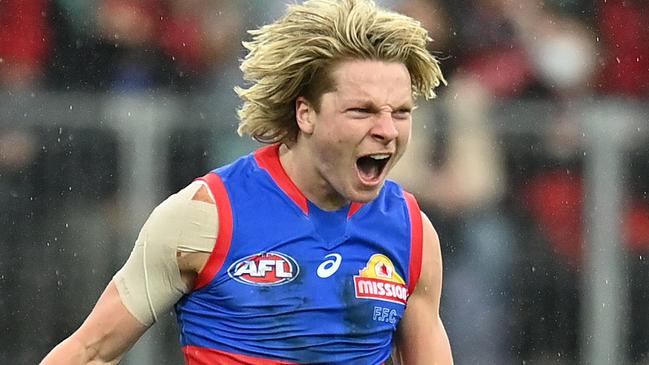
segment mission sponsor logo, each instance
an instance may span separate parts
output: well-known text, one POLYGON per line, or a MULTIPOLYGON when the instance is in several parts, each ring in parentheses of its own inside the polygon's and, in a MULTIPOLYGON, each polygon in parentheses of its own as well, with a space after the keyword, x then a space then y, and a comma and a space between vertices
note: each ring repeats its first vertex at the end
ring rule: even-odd
POLYGON ((396 272, 393 264, 389 258, 381 254, 375 254, 369 260, 365 268, 359 271, 359 275, 353 277, 355 286, 356 297, 360 298, 375 299, 403 304, 406 304, 408 296, 408 290, 403 279, 396 272))
POLYGON ((228 275, 233 279, 244 284, 258 286, 275 286, 288 283, 296 278, 299 273, 299 267, 295 259, 287 255, 277 252, 264 252, 242 258, 233 263, 228 269, 228 275))

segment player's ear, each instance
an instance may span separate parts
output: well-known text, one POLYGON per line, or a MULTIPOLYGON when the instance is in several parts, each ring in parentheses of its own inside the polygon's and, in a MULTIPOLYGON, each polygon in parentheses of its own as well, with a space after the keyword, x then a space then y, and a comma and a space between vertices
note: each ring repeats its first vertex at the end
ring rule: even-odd
POLYGON ((309 135, 313 133, 314 125, 313 116, 315 112, 312 105, 305 97, 301 96, 296 99, 295 106, 296 122, 297 120, 298 127, 302 133, 309 135))

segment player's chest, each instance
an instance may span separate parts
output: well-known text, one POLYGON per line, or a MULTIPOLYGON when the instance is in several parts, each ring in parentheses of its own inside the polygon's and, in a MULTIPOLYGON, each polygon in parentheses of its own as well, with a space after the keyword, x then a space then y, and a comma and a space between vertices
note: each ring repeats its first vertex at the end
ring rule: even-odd
MULTIPOLYGON (((358 321, 364 326, 371 326, 380 322, 394 327, 402 316, 408 294, 405 259, 389 249, 382 250, 379 246, 345 243, 332 250, 322 247, 313 247, 307 250, 287 245, 245 252, 240 250, 233 252, 214 284, 213 290, 219 299, 219 304, 229 311, 264 316, 279 313, 307 313, 316 311, 327 314, 326 320, 335 321, 341 319, 358 321)), ((297 321, 301 316, 295 315, 297 321)))

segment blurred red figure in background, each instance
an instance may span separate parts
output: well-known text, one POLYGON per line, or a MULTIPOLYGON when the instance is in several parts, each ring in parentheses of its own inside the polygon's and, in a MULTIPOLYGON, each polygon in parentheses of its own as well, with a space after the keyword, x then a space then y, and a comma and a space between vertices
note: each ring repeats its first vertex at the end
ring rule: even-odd
POLYGON ((32 0, 28 1, 14 0, 0 1, 0 85, 12 89, 28 88, 37 83, 41 80, 44 67, 49 55, 50 49, 51 30, 48 23, 47 10, 48 0, 32 0))
POLYGON ((649 97, 649 25, 649 1, 643 0, 608 0, 600 3, 599 16, 598 20, 602 42, 605 46, 603 56, 604 62, 599 79, 599 90, 607 94, 637 97, 649 97))

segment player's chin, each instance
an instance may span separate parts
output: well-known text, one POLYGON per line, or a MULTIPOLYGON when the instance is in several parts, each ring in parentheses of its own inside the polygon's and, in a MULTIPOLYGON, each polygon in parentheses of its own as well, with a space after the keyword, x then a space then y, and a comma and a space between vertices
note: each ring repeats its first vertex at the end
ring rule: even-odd
POLYGON ((348 199, 351 201, 361 203, 367 203, 375 199, 379 194, 383 185, 383 183, 368 187, 370 186, 358 186, 353 189, 348 195, 348 199))

